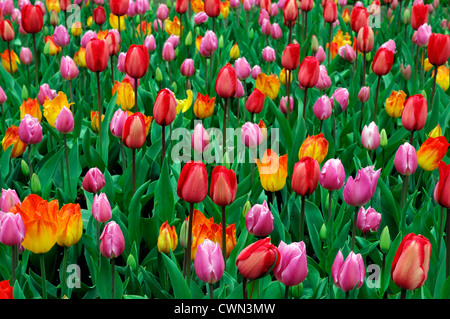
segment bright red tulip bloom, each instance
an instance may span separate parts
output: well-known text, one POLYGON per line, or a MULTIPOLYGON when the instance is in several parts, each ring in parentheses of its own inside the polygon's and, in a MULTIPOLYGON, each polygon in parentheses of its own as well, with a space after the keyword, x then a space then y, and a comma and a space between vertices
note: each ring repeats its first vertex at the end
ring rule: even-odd
POLYGON ((416 30, 422 25, 428 22, 428 4, 418 3, 412 6, 411 15, 411 27, 415 30, 416 30))
POLYGON ((236 72, 229 62, 223 67, 222 67, 218 74, 215 85, 215 90, 218 96, 222 98, 229 98, 234 97, 237 87, 237 77, 236 72))
POLYGON ((205 164, 201 162, 190 161, 183 166, 180 174, 177 185, 177 193, 178 197, 186 202, 191 203, 200 203, 205 199, 208 192, 208 178, 205 164))
POLYGON ((326 2, 323 11, 323 17, 326 23, 334 23, 337 19, 338 17, 337 6, 335 2, 331 0, 330 0, 326 2))
POLYGON ((110 0, 110 7, 111 13, 117 16, 122 16, 126 14, 128 10, 129 6, 129 0, 110 0))
POLYGON ((176 109, 177 103, 174 94, 168 89, 163 89, 158 92, 153 109, 153 114, 155 122, 161 126, 165 126, 171 124, 175 118, 177 113, 176 109))
POLYGON ((415 235, 413 232, 405 236, 399 246, 393 260, 391 268, 391 277, 395 284, 400 287, 407 290, 413 290, 419 288, 424 285, 428 275, 429 265, 431 253, 431 245, 428 239, 421 235, 415 235))
POLYGON ((71 4, 71 0, 60 0, 59 2, 61 11, 67 11, 67 10, 71 4))
POLYGON ((256 88, 255 88, 248 98, 245 105, 248 112, 253 113, 260 113, 264 107, 265 95, 263 92, 256 88))
POLYGON ((368 26, 368 20, 369 14, 366 8, 362 6, 357 6, 352 9, 352 11, 350 19, 350 25, 353 32, 358 33, 361 28, 367 26, 368 26))
POLYGON ((204 3, 204 9, 206 14, 210 17, 214 18, 219 16, 220 14, 220 7, 221 1, 219 0, 205 0, 204 3))
POLYGON ((112 56, 117 54, 120 50, 120 35, 119 35, 117 30, 112 30, 108 32, 104 39, 105 39, 106 42, 108 47, 109 56, 112 56))
POLYGON ((295 164, 292 177, 291 184, 292 189, 300 196, 305 196, 310 195, 314 192, 318 185, 320 172, 320 168, 318 162, 314 159, 308 156, 303 157, 295 164))
POLYGON ((104 71, 108 67, 109 55, 109 50, 106 41, 94 38, 89 41, 87 45, 86 44, 85 57, 86 65, 89 70, 93 72, 100 72, 104 71))
POLYGON ((122 139, 123 143, 126 147, 136 149, 141 147, 144 145, 146 137, 146 128, 145 119, 142 113, 137 112, 127 117, 125 121, 122 134, 122 139))
POLYGON ((300 52, 300 46, 297 42, 292 44, 288 44, 284 50, 282 56, 282 66, 287 70, 292 70, 296 69, 299 65, 300 61, 299 62, 300 52))
POLYGON ((445 34, 437 34, 433 33, 430 37, 428 43, 428 61, 435 66, 440 66, 445 64, 448 60, 450 56, 450 36, 445 34))
POLYGON ((298 8, 296 0, 287 0, 285 3, 283 12, 285 25, 294 25, 297 19, 298 15, 298 8))
POLYGON ((391 51, 385 48, 380 48, 376 53, 373 60, 372 65, 372 71, 379 76, 381 76, 385 75, 389 73, 392 67, 394 60, 394 53, 391 51))
POLYGON ((94 22, 98 25, 102 25, 105 23, 106 19, 106 14, 104 9, 103 6, 99 6, 95 8, 93 12, 93 18, 94 22))
POLYGON ((358 51, 365 53, 369 52, 373 49, 374 41, 374 36, 373 29, 369 26, 364 26, 359 29, 357 37, 357 47, 358 51))
POLYGON ((410 131, 418 131, 422 129, 425 125, 427 118, 427 101, 425 97, 421 94, 416 94, 407 98, 404 103, 404 107, 402 113, 402 124, 404 128, 410 131))
POLYGON ((216 166, 212 172, 211 179, 210 196, 213 202, 219 206, 226 206, 230 204, 235 200, 237 189, 237 181, 235 173, 232 169, 228 169, 223 166, 216 166))
POLYGON ((436 186, 434 196, 435 200, 443 207, 450 208, 450 164, 446 165, 444 161, 440 161, 438 166, 439 168, 439 180, 436 186))
POLYGON ((309 56, 304 58, 300 65, 298 73, 299 85, 304 88, 310 88, 314 87, 317 83, 319 79, 320 69, 320 64, 316 57, 309 56))
POLYGON ((178 14, 182 14, 186 13, 189 4, 189 0, 176 0, 175 9, 175 10, 178 14))
POLYGON ((128 75, 133 78, 136 79, 142 78, 146 73, 148 68, 149 62, 149 56, 147 48, 143 45, 131 45, 128 50, 126 55, 125 64, 125 70, 128 75))
POLYGON ((271 243, 269 237, 259 240, 243 249, 239 254, 236 260, 236 266, 243 277, 250 280, 258 279, 263 277, 280 264, 281 256, 276 246, 271 243))
POLYGON ((34 5, 28 4, 23 7, 22 12, 22 27, 24 31, 31 34, 35 34, 41 31, 43 24, 43 16, 44 14, 41 7, 38 5, 34 5))
POLYGON ((313 6, 313 0, 302 0, 300 6, 301 11, 306 12, 308 12, 312 10, 313 6))
POLYGON ((3 41, 8 42, 12 41, 13 40, 15 35, 13 27, 10 21, 6 19, 7 20, 0 21, 0 37, 3 41))

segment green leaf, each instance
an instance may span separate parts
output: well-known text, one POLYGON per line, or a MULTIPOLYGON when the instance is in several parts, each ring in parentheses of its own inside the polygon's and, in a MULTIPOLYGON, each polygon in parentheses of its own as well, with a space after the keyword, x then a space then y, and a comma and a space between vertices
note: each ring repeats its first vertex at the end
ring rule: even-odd
POLYGON ((130 237, 131 243, 136 242, 138 247, 140 243, 142 238, 140 226, 141 214, 141 205, 140 201, 142 198, 144 192, 147 188, 151 181, 152 180, 148 180, 148 181, 139 187, 136 192, 132 198, 129 206, 128 217, 128 226, 130 237))
POLYGON ((169 158, 165 157, 155 190, 154 203, 155 214, 159 219, 161 223, 165 222, 167 220, 170 224, 174 217, 174 197, 173 190, 171 186, 169 172, 168 163, 168 159, 169 158))
POLYGON ((164 254, 162 254, 163 261, 167 269, 174 293, 174 299, 192 299, 192 297, 188 286, 180 270, 172 260, 164 254))

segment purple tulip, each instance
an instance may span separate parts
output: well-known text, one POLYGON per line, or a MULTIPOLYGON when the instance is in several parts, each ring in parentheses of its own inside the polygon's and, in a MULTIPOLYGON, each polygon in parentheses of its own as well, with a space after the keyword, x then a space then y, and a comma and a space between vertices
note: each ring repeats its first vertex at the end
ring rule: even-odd
POLYGON ((245 219, 245 223, 247 231, 251 234, 256 236, 263 237, 268 236, 272 232, 274 227, 273 222, 274 218, 270 210, 266 201, 264 201, 263 204, 255 204, 247 213, 245 219))
POLYGON ((294 242, 288 245, 282 241, 281 241, 278 247, 278 250, 281 256, 281 260, 280 261, 273 271, 276 279, 281 282, 286 286, 295 286, 303 282, 308 274, 307 262, 306 247, 303 241, 299 242, 294 242))
POLYGON ((204 282, 212 284, 218 282, 222 277, 224 273, 225 265, 224 259, 222 253, 219 243, 214 243, 209 239, 205 239, 202 244, 198 246, 194 261, 194 266, 195 272, 198 278, 204 282))
POLYGON ((374 166, 367 166, 369 167, 361 168, 358 172, 355 179, 351 176, 348 179, 343 191, 343 196, 344 200, 348 205, 353 206, 364 206, 373 196, 375 192, 379 176, 381 172, 381 169, 374 171, 374 166))
POLYGON ((37 144, 41 142, 43 137, 42 131, 42 127, 38 119, 34 117, 29 114, 25 114, 19 125, 18 133, 21 141, 26 144, 37 144))
POLYGON ((330 191, 339 190, 344 186, 345 180, 345 170, 340 159, 330 159, 325 162, 322 168, 319 177, 319 182, 322 187, 330 191))
POLYGON ((358 213, 357 217, 357 221, 356 225, 359 230, 364 234, 365 234, 371 231, 375 233, 378 229, 381 221, 381 214, 377 212, 376 212, 374 208, 370 207, 366 210, 362 207, 361 207, 358 213))

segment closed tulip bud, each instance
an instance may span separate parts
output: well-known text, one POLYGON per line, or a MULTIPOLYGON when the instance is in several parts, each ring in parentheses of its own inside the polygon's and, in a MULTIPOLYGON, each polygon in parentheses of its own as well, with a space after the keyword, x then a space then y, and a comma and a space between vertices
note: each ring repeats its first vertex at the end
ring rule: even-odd
POLYGON ((7 97, 3 89, 0 86, 0 104, 2 104, 6 102, 7 101, 7 97))
POLYGON ((340 159, 330 159, 325 162, 320 172, 319 178, 319 182, 322 187, 330 191, 339 190, 344 186, 345 180, 345 170, 342 164, 340 159))
POLYGON ((61 59, 60 68, 60 72, 62 77, 68 81, 72 80, 78 76, 79 72, 79 70, 73 59, 69 56, 63 56, 61 59))
POLYGON ((44 13, 42 9, 39 5, 35 5, 27 4, 21 10, 22 15, 21 24, 24 30, 25 31, 30 34, 35 34, 41 31, 43 26, 43 17, 44 13))
POLYGON ((146 47, 142 45, 131 45, 127 52, 125 63, 125 70, 128 75, 133 78, 136 79, 142 78, 146 73, 148 68, 149 62, 149 58, 148 51, 146 47))
POLYGON ((155 72, 155 79, 157 82, 161 82, 162 80, 162 73, 160 68, 158 66, 155 72))
POLYGON ((261 130, 257 124, 249 122, 247 122, 242 126, 241 131, 241 140, 243 144, 247 147, 251 148, 255 148, 262 143, 263 139, 263 136, 261 130))
POLYGON ((156 15, 159 20, 166 20, 168 18, 169 12, 168 8, 166 4, 160 3, 156 12, 156 15))
POLYGON ((0 218, 0 242, 5 245, 10 246, 17 246, 23 242, 25 235, 25 226, 21 214, 15 214, 10 212, 6 212, 0 218))
POLYGON ((385 75, 390 72, 391 69, 394 61, 394 53, 391 51, 385 48, 380 48, 376 53, 373 60, 372 65, 372 70, 376 75, 381 76, 385 75))
POLYGON ((21 162, 21 170, 23 175, 25 176, 29 176, 30 172, 28 164, 22 159, 21 162))
POLYGON ((92 168, 88 171, 83 179, 82 186, 85 191, 92 193, 96 193, 100 191, 105 185, 105 178, 103 174, 99 169, 95 167, 96 168, 92 168))
POLYGON ((96 24, 100 26, 104 24, 106 20, 106 14, 104 8, 101 6, 99 6, 95 8, 93 12, 93 19, 96 24))
POLYGON ((112 135, 119 138, 122 138, 124 124, 128 116, 128 114, 125 110, 118 109, 113 115, 113 116, 110 123, 110 130, 112 135))
POLYGON ((365 53, 366 53, 370 52, 373 48, 374 42, 374 36, 373 29, 369 26, 364 26, 359 29, 357 37, 357 45, 358 51, 365 53))
POLYGON ((367 86, 361 88, 358 94, 358 100, 362 103, 363 103, 367 102, 370 96, 370 88, 367 86))
POLYGON ((112 212, 111 208, 110 203, 105 193, 100 193, 99 195, 95 194, 94 197, 92 205, 92 213, 95 220, 101 223, 102 223, 106 222, 112 218, 112 212))
POLYGON ((404 128, 410 131, 418 131, 422 129, 425 125, 427 118, 427 101, 425 97, 421 94, 416 94, 407 98, 404 104, 402 115, 402 124, 404 128))
POLYGON ((281 257, 281 262, 273 270, 276 279, 281 282, 286 286, 295 286, 299 284, 305 280, 308 273, 307 260, 306 250, 306 246, 303 241, 299 242, 294 242, 288 245, 282 241, 281 241, 278 247, 279 252, 281 257))
POLYGON ((378 148, 380 144, 380 136, 378 128, 375 122, 370 122, 369 126, 365 125, 361 134, 361 140, 362 144, 365 148, 369 150, 373 150, 378 148))
POLYGON ((85 54, 86 65, 89 70, 93 72, 100 72, 104 71, 108 67, 109 55, 109 50, 106 41, 97 39, 91 39, 86 46, 85 54))
POLYGON ((291 70, 297 69, 298 66, 300 62, 299 60, 300 54, 300 45, 296 43, 292 43, 294 44, 288 44, 284 50, 282 56, 282 66, 287 70, 291 70))
POLYGON ((66 47, 69 43, 70 39, 69 34, 67 30, 63 25, 60 25, 56 27, 53 34, 53 39, 56 45, 60 46, 61 47, 66 47))
POLYGON ((106 258, 115 258, 119 256, 124 252, 125 246, 125 242, 122 230, 121 230, 119 225, 115 221, 110 221, 105 227, 100 237, 100 251, 102 255, 106 258))
POLYGON ((351 175, 348 179, 343 191, 343 196, 344 200, 348 205, 353 206, 364 206, 373 196, 375 192, 379 176, 381 172, 381 169, 374 171, 374 166, 369 166, 359 169, 355 179, 351 175))
POLYGON ((279 40, 282 36, 282 31, 278 23, 273 23, 271 29, 270 33, 271 37, 275 40, 279 40))
POLYGON ((180 70, 182 75, 186 77, 191 77, 195 72, 194 62, 193 60, 188 58, 189 59, 185 59, 181 65, 180 70))
POLYGON ((235 200, 237 189, 237 181, 236 176, 234 171, 223 166, 215 166, 212 172, 211 179, 210 196, 212 200, 216 205, 221 206, 226 206, 230 204, 235 200))
POLYGON ((396 153, 394 160, 394 164, 396 169, 400 174, 405 175, 413 175, 416 170, 418 165, 418 161, 415 148, 411 145, 406 142, 399 147, 396 153))
POLYGON ((168 224, 168 220, 161 225, 158 238, 157 243, 158 252, 168 254, 170 254, 170 252, 175 250, 178 244, 178 237, 176 231, 175 226, 170 227, 168 224))
POLYGON ((411 27, 415 30, 416 30, 422 25, 428 22, 428 5, 427 5, 422 2, 423 3, 418 3, 413 5, 412 7, 411 14, 411 27))
POLYGON ((201 162, 190 161, 183 166, 180 174, 177 185, 177 193, 178 197, 186 202, 191 203, 198 203, 204 200, 207 194, 208 190, 208 178, 205 164, 201 162))
POLYGON ((276 58, 275 51, 274 49, 269 46, 266 46, 262 51, 262 56, 264 60, 265 61, 271 63, 269 62, 274 62, 276 58))
POLYGON ((391 277, 395 284, 400 287, 407 290, 414 290, 423 286, 427 278, 431 253, 431 245, 428 239, 421 235, 416 235, 413 233, 409 233, 404 237, 397 250, 392 263, 391 270, 391 277))
POLYGON ((411 19, 411 10, 410 12, 409 8, 406 8, 403 13, 402 21, 404 25, 408 25, 410 23, 411 19))
POLYGON ((314 87, 317 83, 319 78, 320 70, 319 65, 319 61, 314 57, 310 56, 304 58, 300 65, 298 73, 299 85, 304 88, 310 88, 314 87))
POLYGON ((323 10, 323 17, 325 22, 329 23, 333 23, 337 20, 338 16, 337 7, 335 2, 330 0, 326 0, 328 1, 326 2, 323 10))
POLYGON ((320 120, 324 120, 329 118, 331 116, 332 112, 332 103, 328 96, 324 95, 320 97, 319 97, 313 106, 313 112, 316 117, 320 120))
POLYGON ((185 41, 185 46, 189 46, 192 45, 192 33, 190 30, 189 32, 186 36, 185 41))
POLYGON ((389 250, 391 243, 391 241, 388 226, 385 226, 385 227, 381 233, 380 238, 380 249, 383 254, 387 254, 389 250))
POLYGON ((428 45, 428 62, 435 66, 440 66, 446 63, 450 56, 450 36, 445 34, 437 34, 433 33, 429 38, 428 45))
POLYGON ((231 64, 227 63, 224 67, 221 68, 217 76, 215 84, 215 90, 216 94, 222 98, 229 98, 234 96, 236 92, 236 86, 237 76, 235 71, 231 64))
POLYGON ((381 214, 375 211, 375 209, 370 207, 366 210, 362 206, 358 212, 356 225, 359 230, 364 234, 368 233, 369 232, 375 232, 377 231, 381 221, 381 214))
POLYGON ((31 192, 36 194, 40 193, 41 189, 41 184, 39 178, 36 174, 37 173, 33 173, 30 183, 31 187, 31 192))
POLYGON ((122 136, 122 141, 125 146, 129 148, 135 149, 140 148, 145 144, 146 134, 146 128, 145 119, 142 113, 137 112, 127 117, 124 124, 122 136))
POLYGON ((352 63, 356 58, 356 54, 352 47, 350 45, 346 44, 345 45, 339 48, 338 53, 342 58, 348 62, 352 63))
POLYGON ((74 127, 74 118, 72 112, 65 106, 63 106, 63 107, 59 113, 55 121, 55 127, 60 133, 65 134, 72 132, 74 127))
POLYGON ((183 248, 187 248, 188 246, 187 241, 188 243, 188 238, 189 222, 189 218, 186 218, 183 222, 181 226, 181 228, 179 238, 180 244, 183 248))
POLYGON ((320 46, 317 38, 316 35, 312 35, 311 42, 311 50, 314 55, 318 52, 319 48, 319 46, 320 46))
POLYGON ((341 289, 345 292, 349 291, 356 287, 358 290, 363 285, 365 278, 365 267, 363 259, 361 254, 355 254, 352 250, 344 261, 342 252, 339 250, 332 267, 331 272, 333 280, 336 286, 341 289))
POLYGON ((224 273, 225 265, 222 252, 219 243, 215 243, 209 239, 205 239, 202 244, 199 245, 195 257, 194 262, 194 266, 195 272, 199 279, 206 283, 212 284, 218 282, 222 277, 224 273))
POLYGON ((306 196, 310 195, 314 192, 317 187, 319 180, 320 170, 319 163, 314 159, 308 156, 303 157, 295 164, 291 182, 291 187, 298 195, 302 196, 306 196))
POLYGON ((272 232, 274 227, 273 222, 274 218, 270 210, 266 201, 264 201, 263 204, 256 204, 248 210, 245 216, 245 223, 247 231, 251 234, 255 236, 262 237, 268 236, 272 232))
POLYGON ((22 94, 21 96, 23 101, 29 100, 28 99, 28 90, 25 85, 24 85, 22 89, 22 94))
POLYGON ((174 94, 168 89, 163 89, 158 92, 155 102, 153 110, 154 119, 156 123, 162 126, 166 126, 172 123, 175 118, 177 113, 176 110, 177 103, 174 94))
POLYGON ((294 107, 294 101, 292 97, 290 95, 289 97, 285 96, 281 98, 280 103, 280 109, 283 114, 286 114, 287 112, 288 104, 289 106, 289 111, 292 112, 294 107), (289 99, 289 103, 288 101, 289 99))
POLYGON ((58 13, 54 10, 52 10, 50 16, 50 24, 54 27, 56 27, 58 25, 59 21, 58 13))
POLYGON ((208 150, 210 143, 210 139, 209 135, 201 123, 200 123, 195 126, 192 136, 191 141, 191 148, 195 150, 195 151, 199 153, 203 153, 204 151, 208 150))
POLYGON ((31 51, 28 47, 22 47, 20 53, 20 59, 22 64, 27 65, 31 64, 33 59, 33 57, 31 51))
POLYGON ((251 74, 252 78, 256 80, 259 74, 263 72, 262 71, 259 65, 255 65, 252 69, 251 74))
POLYGON ((136 260, 132 254, 130 254, 127 259, 126 264, 126 265, 130 267, 132 271, 136 271, 137 269, 137 267, 136 260))
POLYGON ((386 147, 388 143, 387 134, 384 128, 383 128, 380 133, 380 145, 382 148, 386 147))
POLYGON ((401 73, 404 79, 407 81, 410 79, 411 75, 411 67, 412 66, 408 65, 405 67, 401 62, 400 69, 401 73))
POLYGON ((319 46, 318 50, 314 56, 318 59, 319 63, 323 63, 326 59, 326 55, 324 50, 322 46, 319 46))
POLYGON ((239 79, 236 83, 236 92, 234 97, 236 98, 240 98, 244 96, 245 93, 244 90, 242 82, 239 79))
POLYGON ((322 242, 325 242, 327 237, 326 234, 327 230, 326 225, 324 222, 321 227, 319 232, 319 236, 322 242))
POLYGON ((8 20, 2 20, 4 21, 0 21, 0 37, 3 41, 8 42, 12 41, 13 40, 15 35, 13 27, 10 21, 8 20))
POLYGON ((252 244, 243 249, 239 254, 236 260, 236 266, 243 277, 249 280, 253 280, 264 277, 267 274, 280 263, 281 257, 277 247, 272 244, 269 237, 267 237, 252 244))
POLYGON ((18 132, 20 140, 26 144, 37 144, 41 142, 43 137, 42 132, 42 127, 38 119, 34 117, 29 114, 26 114, 21 121, 18 132))
POLYGON ((10 212, 11 208, 12 208, 17 204, 21 205, 21 202, 17 194, 17 192, 13 189, 2 189, 1 193, 0 202, 0 211, 5 213, 10 212))
POLYGON ((366 8, 364 7, 357 7, 355 6, 352 10, 350 20, 350 25, 353 32, 358 33, 361 28, 367 26, 368 26, 368 22, 369 14, 366 8))
POLYGON ((450 145, 444 136, 435 137, 428 137, 416 153, 418 161, 418 165, 423 169, 427 171, 433 171, 438 167, 439 163, 444 157, 450 145))
POLYGON ((230 51, 230 57, 232 60, 236 60, 240 56, 240 52, 238 44, 236 42, 235 46, 234 44, 230 51))
POLYGON ((328 89, 331 85, 331 79, 328 74, 326 67, 324 65, 320 65, 319 68, 319 77, 315 87, 320 90, 324 90, 328 89))
POLYGON ((205 0, 204 3, 204 9, 206 14, 210 17, 214 18, 219 16, 220 14, 220 0, 205 0))
POLYGON ((146 36, 144 41, 144 45, 150 53, 156 49, 156 42, 154 37, 152 33, 151 35, 146 36))
POLYGON ((241 58, 236 59, 234 63, 234 68, 236 72, 238 79, 242 80, 246 80, 251 74, 252 70, 250 65, 247 61, 245 57, 241 57, 241 58))
POLYGON ((265 94, 261 91, 259 89, 255 88, 249 96, 246 102, 245 106, 248 112, 257 114, 261 112, 264 106, 265 96, 265 94))

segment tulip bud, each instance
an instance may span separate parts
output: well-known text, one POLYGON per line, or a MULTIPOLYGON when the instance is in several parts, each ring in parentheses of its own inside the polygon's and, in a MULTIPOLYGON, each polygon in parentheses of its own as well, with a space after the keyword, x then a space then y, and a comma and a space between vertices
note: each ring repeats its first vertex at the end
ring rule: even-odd
POLYGON ((383 149, 388 143, 387 134, 384 128, 383 128, 380 134, 380 145, 383 149))
POLYGON ((361 140, 362 144, 366 149, 371 150, 375 150, 380 144, 380 136, 378 128, 375 122, 370 122, 369 126, 365 125, 362 131, 361 136, 361 140))
POLYGON ((345 170, 340 159, 330 159, 325 162, 320 172, 319 181, 321 186, 326 189, 331 191, 340 189, 344 186, 345 180, 345 170))
POLYGON ((27 87, 24 85, 22 89, 22 100, 26 101, 27 99, 28 101, 28 96, 29 98, 27 87))
POLYGON ((127 117, 125 121, 122 134, 122 141, 125 146, 129 148, 136 149, 141 147, 144 145, 146 137, 146 128, 145 119, 142 113, 137 112, 127 117))
POLYGON ((112 212, 110 204, 108 199, 105 193, 98 194, 100 195, 95 194, 94 197, 92 205, 92 212, 93 216, 98 222, 102 223, 106 222, 112 218, 112 212))
POLYGON ((205 164, 202 162, 198 162, 190 161, 183 166, 180 174, 177 185, 177 194, 179 198, 189 203, 198 203, 204 200, 208 192, 208 178, 205 164))
POLYGON ((168 254, 172 251, 174 251, 177 246, 178 242, 178 237, 176 231, 175 226, 170 227, 170 225, 168 225, 168 221, 165 221, 160 227, 159 234, 157 242, 157 246, 158 252, 168 254))
POLYGON ((0 242, 5 245, 10 246, 16 246, 22 243, 24 239, 25 235, 25 225, 21 214, 17 213, 6 212, 0 219, 0 242))
POLYGON ((303 293, 303 282, 301 282, 301 283, 295 286, 290 286, 289 289, 290 292, 295 299, 300 299, 302 297, 303 293))
POLYGON ((405 144, 399 146, 394 159, 394 164, 398 172, 403 175, 413 175, 416 170, 418 165, 418 161, 415 148, 407 142, 403 143, 405 144))
POLYGON ((219 39, 218 40, 218 47, 219 49, 223 49, 224 43, 223 35, 220 35, 219 39))
POLYGON ((54 27, 56 27, 57 26, 59 22, 58 13, 54 10, 52 10, 50 16, 50 24, 54 27))
POLYGON ((24 176, 29 176, 30 172, 28 164, 22 159, 21 162, 21 169, 24 176))
POLYGON ((121 230, 119 225, 115 221, 110 221, 105 227, 100 237, 100 251, 103 256, 107 258, 115 258, 121 255, 125 248, 125 242, 122 230, 121 230))
POLYGON ((252 27, 249 33, 249 38, 251 41, 254 37, 254 31, 252 27))
POLYGON ((136 260, 132 254, 131 253, 128 257, 126 262, 127 266, 128 266, 133 270, 131 271, 136 271, 137 267, 136 260))
POLYGON ((82 186, 85 191, 92 193, 96 193, 100 191, 105 185, 105 179, 103 174, 98 168, 94 167, 94 168, 89 169, 82 181, 82 186))
POLYGON ((181 227, 179 238, 180 244, 183 248, 187 248, 188 246, 187 241, 188 243, 188 229, 189 225, 188 218, 186 218, 183 222, 182 226, 181 227))
POLYGON ((193 38, 192 33, 190 30, 185 39, 185 45, 188 46, 192 45, 192 40, 193 38))
POLYGON ((155 72, 155 79, 157 82, 161 82, 162 80, 162 73, 160 68, 158 66, 155 72))
POLYGON ((407 98, 404 104, 402 115, 402 124, 404 128, 410 131, 418 131, 422 129, 425 125, 427 118, 427 101, 425 97, 421 94, 416 94, 407 98))
POLYGON ((406 25, 410 24, 411 18, 411 13, 409 8, 406 8, 403 13, 403 17, 402 20, 404 25, 406 25))
POLYGON ((312 37, 311 44, 311 49, 313 54, 315 55, 318 51, 319 47, 319 43, 317 38, 314 34, 312 37))
POLYGON ((319 234, 321 241, 325 242, 326 238, 326 232, 327 230, 326 225, 327 224, 323 223, 319 232, 319 234))
POLYGON ((389 250, 391 243, 391 241, 388 226, 385 226, 380 236, 380 249, 383 254, 387 254, 389 250))
POLYGON ((295 164, 294 169, 292 176, 291 187, 298 195, 303 196, 311 195, 317 187, 319 180, 320 171, 319 164, 316 160, 308 156, 303 157, 295 164))
POLYGON ((362 103, 363 103, 367 102, 370 96, 370 88, 367 86, 361 88, 358 94, 358 100, 362 103))
POLYGON ((272 232, 274 227, 273 222, 274 218, 270 210, 266 201, 264 201, 262 205, 260 204, 256 204, 252 207, 248 211, 245 217, 245 225, 249 233, 256 236, 263 237, 268 236, 272 232))
POLYGON ((32 193, 40 193, 41 189, 41 184, 38 176, 34 173, 33 174, 31 180, 31 189, 32 193))
POLYGON ((236 176, 234 171, 223 166, 216 166, 213 170, 211 176, 210 197, 215 204, 219 206, 226 206, 230 204, 234 201, 236 195, 237 189, 237 181, 236 176))

